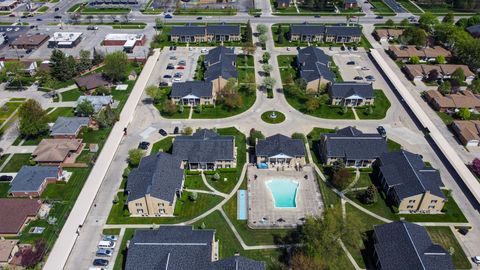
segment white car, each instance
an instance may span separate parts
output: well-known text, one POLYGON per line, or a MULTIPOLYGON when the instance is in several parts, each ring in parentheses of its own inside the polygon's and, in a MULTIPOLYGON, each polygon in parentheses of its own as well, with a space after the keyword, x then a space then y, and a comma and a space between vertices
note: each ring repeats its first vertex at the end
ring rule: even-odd
POLYGON ((474 256, 473 258, 472 256, 472 260, 475 264, 479 265, 480 263, 480 256, 474 256))
POLYGON ((362 70, 369 70, 369 68, 365 66, 360 69, 362 70))
POLYGON ((180 82, 181 80, 181 78, 174 78, 173 81, 176 82, 180 82))

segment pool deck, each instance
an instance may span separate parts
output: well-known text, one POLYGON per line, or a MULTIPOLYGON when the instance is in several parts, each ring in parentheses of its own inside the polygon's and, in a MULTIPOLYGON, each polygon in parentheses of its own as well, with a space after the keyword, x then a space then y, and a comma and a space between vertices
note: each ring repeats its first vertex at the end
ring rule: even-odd
POLYGON ((315 215, 321 215, 323 211, 323 203, 318 185, 312 167, 308 166, 304 166, 301 172, 293 169, 282 171, 278 171, 271 169, 258 169, 253 166, 249 166, 247 170, 248 225, 252 228, 291 228, 303 224, 303 220, 306 216, 315 215), (299 184, 297 191, 297 200, 296 198, 297 207, 293 208, 276 208, 274 205, 274 200, 266 182, 273 179, 289 179, 297 181, 299 184), (307 179, 304 178, 307 174, 307 179))

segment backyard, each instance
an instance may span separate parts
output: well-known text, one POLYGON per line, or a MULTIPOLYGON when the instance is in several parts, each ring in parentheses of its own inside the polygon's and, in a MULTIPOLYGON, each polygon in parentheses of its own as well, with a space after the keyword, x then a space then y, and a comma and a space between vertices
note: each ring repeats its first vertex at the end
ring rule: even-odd
POLYGON ((455 269, 470 269, 471 265, 462 248, 458 242, 452 230, 448 227, 426 227, 429 234, 433 242, 439 244, 443 247, 448 251, 452 249, 454 251, 452 257, 453 263, 455 269))

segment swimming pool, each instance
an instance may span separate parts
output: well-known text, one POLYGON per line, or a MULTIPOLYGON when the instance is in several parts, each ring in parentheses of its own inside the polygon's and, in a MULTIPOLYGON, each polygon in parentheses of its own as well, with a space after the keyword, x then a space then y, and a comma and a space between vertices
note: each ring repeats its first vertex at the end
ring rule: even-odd
POLYGON ((286 179, 273 179, 266 182, 267 186, 272 194, 274 200, 274 204, 276 208, 296 208, 296 199, 297 189, 299 184, 297 181, 286 179))
POLYGON ((238 207, 237 218, 239 220, 247 220, 247 197, 246 199, 247 194, 247 190, 238 190, 237 195, 237 209, 238 207))

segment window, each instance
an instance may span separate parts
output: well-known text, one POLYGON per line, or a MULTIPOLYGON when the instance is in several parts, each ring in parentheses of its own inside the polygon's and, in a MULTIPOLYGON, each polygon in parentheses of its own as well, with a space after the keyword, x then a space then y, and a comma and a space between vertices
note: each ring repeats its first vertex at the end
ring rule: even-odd
POLYGON ((439 201, 437 200, 431 200, 431 203, 437 203, 439 201))
POLYGON ((415 203, 417 201, 415 200, 409 200, 409 203, 415 203))
POLYGON ((435 205, 430 205, 429 204, 428 209, 435 209, 435 205))
POLYGON ((164 206, 164 203, 158 203, 158 206, 164 206))
POLYGON ((142 206, 142 203, 135 203, 135 206, 142 206))
POLYGON ((415 207, 413 205, 409 205, 408 204, 407 209, 413 209, 415 207))
POLYGON ((143 214, 143 209, 137 209, 137 214, 143 214))

